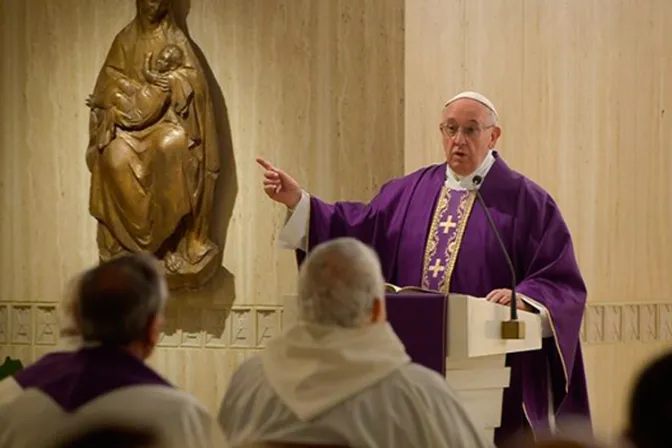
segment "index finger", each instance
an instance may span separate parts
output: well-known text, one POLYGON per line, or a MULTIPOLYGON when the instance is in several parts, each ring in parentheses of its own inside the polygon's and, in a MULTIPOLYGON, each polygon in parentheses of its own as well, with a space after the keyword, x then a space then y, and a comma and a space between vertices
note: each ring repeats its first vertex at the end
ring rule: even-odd
POLYGON ((256 160, 259 165, 268 170, 274 170, 273 166, 268 162, 262 158, 261 157, 257 157, 256 160))

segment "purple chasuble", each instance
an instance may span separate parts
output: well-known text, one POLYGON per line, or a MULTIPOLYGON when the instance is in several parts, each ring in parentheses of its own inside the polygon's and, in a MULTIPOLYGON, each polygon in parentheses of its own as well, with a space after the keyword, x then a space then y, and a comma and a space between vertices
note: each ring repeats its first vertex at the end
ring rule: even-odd
POLYGON ((139 359, 119 348, 103 347, 83 348, 76 352, 62 352, 49 354, 15 375, 14 379, 23 389, 36 388, 49 396, 67 412, 72 412, 91 401, 106 394, 125 387, 143 385, 162 385, 168 387, 173 387, 139 359))
MULTIPOLYGON (((535 430, 546 430, 548 425, 549 387, 553 395, 554 412, 557 419, 572 415, 590 417, 586 380, 579 338, 580 327, 586 301, 586 288, 577 264, 569 231, 553 198, 539 186, 509 168, 495 151, 495 162, 481 185, 480 191, 516 269, 518 292, 545 306, 549 313, 554 337, 545 339, 541 350, 507 355, 507 365, 511 367, 511 383, 504 393, 501 427, 496 431, 496 442, 501 443, 505 438, 529 425, 535 430), (546 369, 548 365, 550 369, 550 386, 546 369)), ((354 237, 374 248, 379 255, 386 281, 399 286, 438 286, 440 291, 484 297, 493 289, 510 288, 510 272, 482 208, 470 193, 444 190, 446 167, 445 163, 418 170, 406 176, 388 181, 370 203, 340 202, 328 204, 311 195, 308 243, 310 249, 330 239, 346 236, 354 237), (436 256, 430 260, 433 240, 447 248, 438 266, 436 256), (449 205, 444 213, 435 212, 448 192, 450 195, 449 205), (463 207, 464 227, 460 225, 455 206, 463 207), (449 253, 453 242, 453 255, 449 253)), ((297 258, 300 264, 306 254, 297 250, 297 258)))

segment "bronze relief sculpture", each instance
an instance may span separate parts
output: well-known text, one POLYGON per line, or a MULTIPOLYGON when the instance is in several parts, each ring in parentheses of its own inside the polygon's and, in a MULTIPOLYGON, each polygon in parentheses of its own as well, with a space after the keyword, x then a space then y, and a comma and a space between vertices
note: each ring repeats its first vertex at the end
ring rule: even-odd
POLYGON ((186 35, 177 25, 173 15, 170 0, 137 0, 137 15, 115 38, 87 103, 90 109, 89 144, 86 153, 86 162, 91 174, 90 213, 97 221, 97 242, 101 261, 129 252, 150 252, 163 261, 170 287, 176 289, 183 287, 198 288, 207 282, 216 270, 221 259, 221 250, 211 238, 210 225, 215 185, 220 171, 220 163, 211 97, 203 70, 186 35))

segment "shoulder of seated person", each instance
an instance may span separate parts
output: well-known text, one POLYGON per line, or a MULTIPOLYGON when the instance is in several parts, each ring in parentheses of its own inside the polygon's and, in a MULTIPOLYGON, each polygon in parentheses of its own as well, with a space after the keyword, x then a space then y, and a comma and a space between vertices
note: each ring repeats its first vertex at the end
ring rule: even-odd
POLYGON ((263 375, 263 366, 261 358, 258 354, 243 361, 236 369, 234 373, 233 377, 238 377, 241 379, 249 378, 249 375, 263 375))
POLYGON ((404 377, 409 380, 411 386, 418 390, 426 390, 433 394, 436 393, 449 393, 450 395, 454 395, 454 393, 447 383, 445 378, 437 372, 417 363, 410 363, 400 369, 400 374, 404 377))
POLYGON ((90 403, 93 407, 100 406, 107 406, 110 402, 115 403, 121 398, 122 403, 126 399, 132 399, 138 396, 138 394, 144 394, 143 400, 150 400, 155 403, 162 403, 158 406, 174 406, 193 409, 199 411, 207 411, 204 405, 192 394, 184 390, 174 387, 161 384, 142 384, 140 385, 128 386, 100 397, 90 403))

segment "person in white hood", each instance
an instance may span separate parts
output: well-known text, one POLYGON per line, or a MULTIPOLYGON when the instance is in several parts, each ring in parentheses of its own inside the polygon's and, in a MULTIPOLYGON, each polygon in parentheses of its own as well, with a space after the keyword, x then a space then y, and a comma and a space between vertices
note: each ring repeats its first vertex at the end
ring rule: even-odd
POLYGON ((491 446, 484 441, 454 392, 439 374, 411 361, 402 343, 386 320, 383 277, 378 257, 372 249, 352 238, 339 238, 320 245, 309 254, 300 270, 298 294, 298 323, 269 342, 265 351, 243 363, 232 377, 217 417, 232 447, 258 441, 340 445, 352 447, 476 447, 491 446))

